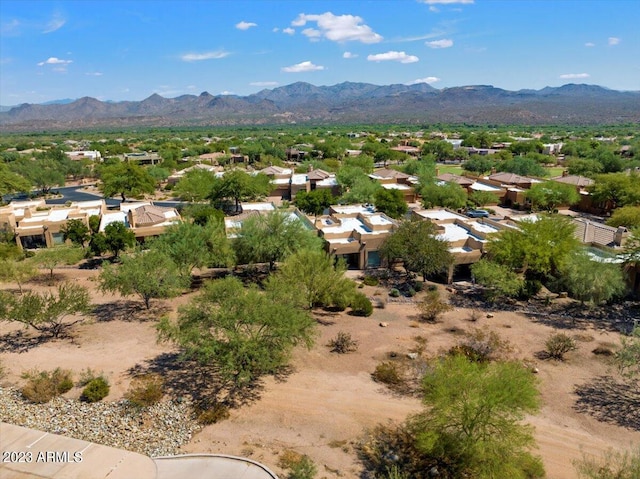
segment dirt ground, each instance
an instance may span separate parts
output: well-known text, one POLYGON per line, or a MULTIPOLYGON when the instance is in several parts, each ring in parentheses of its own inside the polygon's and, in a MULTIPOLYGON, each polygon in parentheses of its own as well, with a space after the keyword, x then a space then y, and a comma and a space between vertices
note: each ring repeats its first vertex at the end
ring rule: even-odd
MULTIPOLYGON (((624 449, 640 442, 640 423, 637 412, 609 414, 631 408, 617 386, 600 378, 617 374, 607 358, 591 353, 597 346, 614 347, 621 341, 617 333, 586 327, 563 330, 577 339, 578 349, 568 354, 565 362, 538 359, 546 340, 556 328, 517 313, 496 311, 490 319, 484 311, 477 322, 468 321, 472 310, 459 308, 444 314, 441 321, 431 324, 417 321, 414 303, 391 303, 368 318, 353 317, 343 313, 317 312, 318 336, 314 348, 295 350, 291 371, 284 379, 266 378, 258 392, 258 397, 242 407, 232 410, 229 419, 203 428, 181 451, 185 453, 208 452, 247 456, 262 462, 276 471, 278 454, 287 448, 309 455, 318 466, 318 478, 358 478, 361 470, 352 447, 366 428, 388 421, 400 421, 422 408, 418 398, 398 396, 370 378, 379 361, 390 359, 390 352, 401 358, 418 345, 415 337, 426 338, 425 355, 435 355, 457 343, 466 331, 476 328, 488 328, 510 343, 513 357, 527 361, 532 369, 537 368, 542 401, 541 411, 526 421, 534 426, 538 449, 550 479, 572 479, 577 477, 572 464, 583 452, 600 455, 609 448, 624 449), (346 331, 359 342, 357 352, 343 355, 332 353, 325 344, 340 331, 346 331)), ((132 368, 143 366, 163 354, 174 352, 172 345, 156 342, 155 319, 164 314, 174 314, 178 306, 187 303, 191 294, 168 301, 156 301, 151 313, 131 306, 131 301, 95 291, 95 270, 58 269, 56 276, 89 286, 97 314, 74 327, 72 337, 36 343, 28 332, 16 336, 20 328, 11 323, 0 323, 0 359, 5 370, 4 385, 22 385, 21 373, 33 369, 67 368, 79 373, 86 368, 105 373, 113 386, 107 400, 118 400, 129 386, 132 368)), ((386 289, 367 286, 363 291, 369 296, 386 296, 386 289)), ((27 283, 26 289, 46 289, 46 281, 27 283)), ((68 395, 80 394, 75 388, 68 395)))

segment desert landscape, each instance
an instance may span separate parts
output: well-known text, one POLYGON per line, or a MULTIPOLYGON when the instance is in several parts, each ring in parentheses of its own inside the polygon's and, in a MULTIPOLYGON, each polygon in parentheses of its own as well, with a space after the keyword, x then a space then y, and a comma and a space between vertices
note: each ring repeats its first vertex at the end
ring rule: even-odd
MULTIPOLYGON (((279 377, 263 378, 243 404, 231 409, 229 419, 194 429, 193 435, 172 453, 221 453, 250 457, 278 472, 278 456, 288 449, 309 456, 318 467, 318 478, 357 478, 363 472, 355 448, 366 429, 380 423, 399 422, 422 409, 419 397, 396 394, 370 376, 381 361, 394 360, 412 362, 441 354, 458 343, 465 333, 477 329, 495 332, 510 345, 509 357, 521 360, 538 377, 542 403, 539 413, 526 421, 535 427, 535 436, 549 479, 572 479, 577 477, 572 461, 581 458, 583 453, 600 456, 608 449, 625 450, 640 441, 640 416, 624 394, 616 395, 618 374, 607 356, 592 353, 595 348, 616 350, 621 336, 608 324, 555 321, 548 316, 506 311, 484 311, 459 306, 455 293, 438 286, 455 306, 435 323, 420 322, 413 299, 390 301, 367 318, 323 310, 313 311, 318 324, 315 345, 310 349, 296 348, 288 369, 279 377), (547 360, 541 355, 547 338, 560 328, 576 340, 578 348, 567 355, 565 361, 547 360), (359 343, 356 351, 346 354, 333 353, 326 344, 342 330, 359 343), (409 352, 418 352, 413 360, 406 358, 409 352)), ((56 279, 77 282, 90 288, 95 313, 71 329, 69 337, 40 342, 31 332, 11 323, 0 323, 0 360, 4 368, 3 389, 18 388, 25 382, 20 376, 26 371, 59 367, 72 370, 76 376, 87 368, 104 373, 112 386, 106 403, 121 400, 136 371, 158 368, 161 360, 177 353, 171 344, 157 342, 155 327, 158 316, 172 315, 196 293, 192 292, 172 300, 156 300, 150 312, 140 307, 136 301, 96 291, 97 270, 73 268, 55 269, 56 279)), ((175 371, 165 370, 166 402, 188 394, 175 379, 175 371)), ((366 286, 362 289, 370 298, 388 298, 383 286, 366 286)), ((40 291, 50 288, 44 274, 23 287, 40 291)), ((6 407, 0 408, 0 420, 11 422, 6 407)), ((80 390, 74 387, 64 397, 77 398, 80 390)), ((359 272, 347 273, 357 279, 359 272)))

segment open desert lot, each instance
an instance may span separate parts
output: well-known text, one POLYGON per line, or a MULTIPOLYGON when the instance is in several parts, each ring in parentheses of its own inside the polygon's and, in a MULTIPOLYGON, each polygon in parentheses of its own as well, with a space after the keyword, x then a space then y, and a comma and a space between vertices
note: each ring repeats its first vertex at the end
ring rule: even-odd
MULTIPOLYGON (((470 321, 472 309, 457 307, 446 313, 435 323, 419 322, 415 303, 390 302, 367 318, 320 310, 313 312, 318 323, 315 345, 310 349, 295 349, 290 368, 277 378, 264 378, 239 407, 231 409, 229 419, 200 428, 175 453, 211 452, 251 457, 278 472, 278 455, 289 449, 309 456, 318 466, 318 478, 358 478, 362 470, 354 449, 365 430, 379 423, 399 422, 422 408, 419 398, 390 392, 387 387, 372 380, 371 374, 382 360, 403 360, 417 367, 422 359, 437 355, 457 344, 466 332, 476 328, 494 331, 511 346, 508 356, 521 360, 538 376, 542 402, 540 412, 526 421, 535 427, 535 438, 549 479, 572 479, 578 477, 571 462, 585 453, 600 455, 609 448, 626 449, 640 441, 640 415, 636 400, 622 393, 617 383, 620 378, 609 358, 591 352, 598 347, 615 349, 620 343, 620 335, 611 328, 585 322, 556 324, 548 317, 505 311, 480 311, 476 321, 470 321), (560 327, 577 341, 577 350, 570 352, 564 361, 551 361, 541 356, 547 338, 560 327), (326 344, 342 330, 359 342, 357 351, 346 354, 332 353, 326 344), (407 359, 407 353, 418 351, 415 360, 407 359)), ((193 292, 168 301, 156 300, 150 313, 140 308, 134 301, 96 291, 96 269, 59 269, 54 272, 59 277, 90 287, 95 313, 71 329, 70 337, 38 342, 36 336, 12 323, 0 323, 0 360, 4 368, 3 387, 19 387, 23 384, 22 373, 36 368, 49 370, 58 367, 72 370, 76 376, 87 368, 104 373, 112 386, 106 401, 118 401, 127 390, 134 371, 157 367, 161 361, 176 352, 171 344, 158 342, 155 329, 156 319, 163 314, 175 315, 179 306, 187 303, 193 292)), ((173 396, 187 395, 188 389, 180 391, 174 371, 166 370, 168 384, 174 387, 173 396)), ((387 289, 367 286, 363 291, 370 297, 386 297, 387 289)), ((42 290, 49 288, 45 279, 25 284, 26 289, 42 290)), ((80 389, 74 388, 64 396, 78 397, 80 389)), ((0 420, 7 420, 5 410, 0 406, 0 420)))

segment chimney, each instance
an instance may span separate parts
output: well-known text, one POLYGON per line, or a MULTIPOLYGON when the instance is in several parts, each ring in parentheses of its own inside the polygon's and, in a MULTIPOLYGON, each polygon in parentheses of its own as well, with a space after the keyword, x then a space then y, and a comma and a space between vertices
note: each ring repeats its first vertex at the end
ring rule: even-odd
POLYGON ((490 171, 491 174, 496 174, 497 172, 496 168, 494 167, 492 167, 490 171))
POLYGON ((309 164, 308 168, 308 172, 310 172, 314 170, 314 168, 312 164, 309 164))
POLYGON ((440 169, 441 168, 437 167, 435 169, 435 175, 437 178, 440 174, 440 169))
POLYGON ((563 169, 562 173, 562 177, 564 177, 568 176, 568 171, 567 169, 563 169))

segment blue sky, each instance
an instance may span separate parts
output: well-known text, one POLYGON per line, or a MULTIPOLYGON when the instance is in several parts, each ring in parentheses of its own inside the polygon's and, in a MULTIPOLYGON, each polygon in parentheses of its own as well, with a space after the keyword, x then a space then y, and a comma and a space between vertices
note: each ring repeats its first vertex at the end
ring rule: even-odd
POLYGON ((412 0, 334 1, 261 0, 159 1, 74 1, 0 0, 0 105, 13 105, 89 96, 104 100, 141 100, 155 93, 168 97, 200 93, 245 95, 299 81, 320 85, 331 85, 345 81, 379 84, 426 82, 437 88, 477 84, 488 84, 511 90, 577 83, 595 84, 618 90, 640 90, 640 2, 636 0, 509 0, 412 0))

